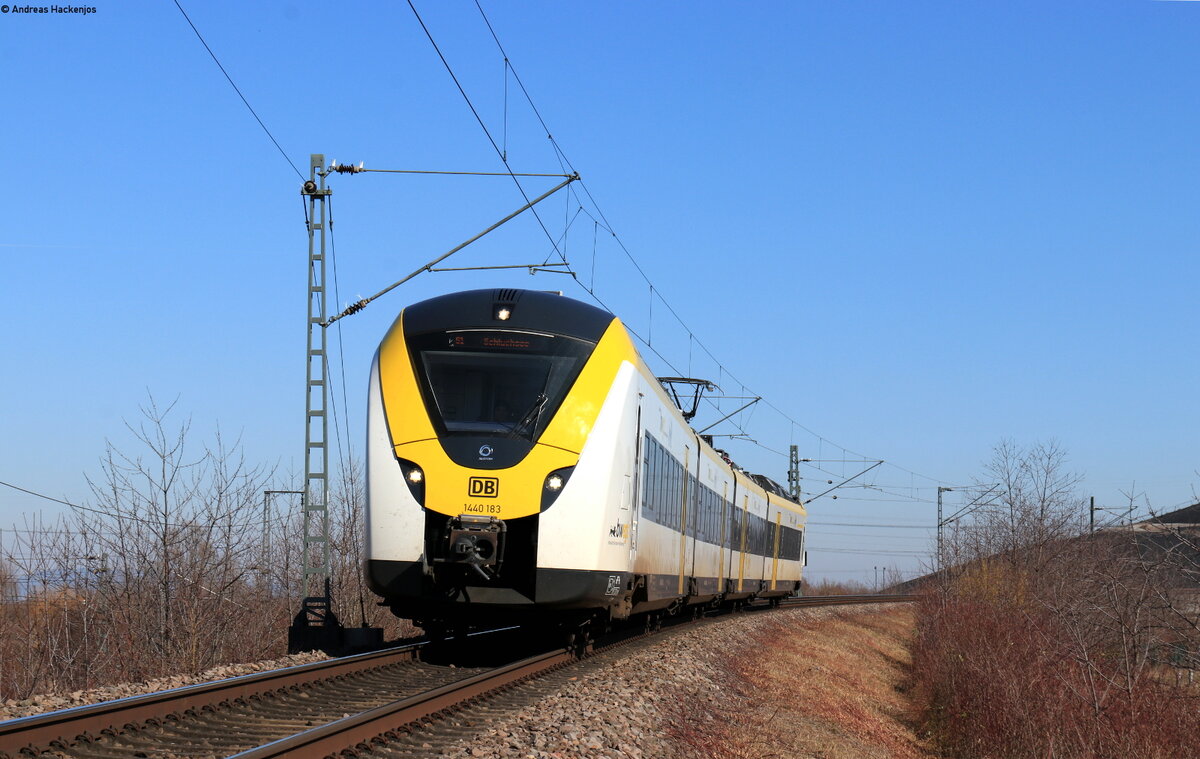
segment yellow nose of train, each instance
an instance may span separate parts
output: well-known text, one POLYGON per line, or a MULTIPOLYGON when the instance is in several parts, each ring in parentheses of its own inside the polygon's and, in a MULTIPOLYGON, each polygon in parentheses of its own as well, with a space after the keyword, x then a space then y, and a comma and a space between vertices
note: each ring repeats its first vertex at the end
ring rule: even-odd
POLYGON ((620 322, 610 314, 545 292, 484 290, 424 302, 403 312, 380 345, 379 368, 381 394, 394 455, 414 496, 426 510, 451 517, 466 515, 511 521, 549 509, 567 485, 622 361, 636 362, 636 352, 620 322))

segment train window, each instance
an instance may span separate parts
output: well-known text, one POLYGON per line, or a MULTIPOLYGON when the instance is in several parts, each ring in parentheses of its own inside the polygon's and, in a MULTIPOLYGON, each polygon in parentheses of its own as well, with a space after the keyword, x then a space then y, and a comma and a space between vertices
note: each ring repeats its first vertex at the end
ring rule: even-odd
POLYGON ((708 501, 709 523, 709 537, 711 543, 717 544, 720 539, 720 527, 718 521, 718 503, 715 491, 707 490, 708 501))
POLYGON ((679 526, 679 468, 676 461, 666 449, 664 451, 667 473, 667 486, 664 513, 666 524, 676 530, 679 526))
POLYGON ((708 532, 709 542, 716 543, 719 538, 716 521, 715 494, 711 489, 706 489, 706 510, 708 526, 708 532))
POLYGON ((645 517, 654 521, 654 494, 657 481, 656 470, 656 463, 653 439, 647 435, 645 452, 646 460, 646 467, 644 488, 645 517))
POLYGON ((594 346, 589 342, 566 337, 486 330, 427 334, 411 338, 413 358, 431 417, 448 433, 493 436, 517 436, 535 439, 547 425, 569 390, 594 346))
POLYGON ((676 491, 677 487, 675 463, 669 452, 664 450, 664 459, 665 463, 664 474, 664 493, 663 510, 664 524, 673 527, 678 527, 675 514, 677 505, 676 491))
POLYGON ((694 477, 689 476, 686 478, 687 486, 686 497, 687 521, 689 533, 692 537, 699 537, 700 523, 699 519, 700 515, 698 484, 694 477))
POLYGON ((648 436, 646 442, 642 448, 642 515, 649 519, 650 513, 650 442, 648 436))
POLYGON ((700 517, 702 516, 699 486, 697 479, 689 475, 688 482, 687 499, 688 517, 691 533, 693 537, 698 537, 702 529, 702 523, 700 517))
POLYGON ((662 506, 663 501, 662 490, 663 465, 661 448, 656 442, 654 445, 654 479, 653 500, 655 520, 661 520, 662 506))
POLYGON ((662 512, 665 524, 676 528, 675 513, 677 502, 675 495, 675 463, 668 451, 663 449, 664 473, 663 508, 662 512))
POLYGON ((642 498, 642 517, 653 520, 653 507, 652 498, 654 478, 653 474, 652 438, 647 434, 645 438, 645 444, 643 448, 642 498))
POLYGON ((725 534, 725 547, 732 550, 736 545, 735 536, 737 532, 737 517, 736 512, 732 509, 728 509, 728 525, 725 534))
POLYGON ((684 478, 683 467, 676 459, 672 458, 671 461, 672 468, 671 517, 671 526, 677 529, 681 528, 682 511, 684 491, 684 478))
POLYGON ((657 479, 656 496, 656 521, 661 524, 665 524, 667 516, 666 506, 668 501, 667 490, 667 478, 668 474, 666 457, 664 449, 659 444, 656 448, 656 455, 658 459, 658 463, 656 475, 657 479))

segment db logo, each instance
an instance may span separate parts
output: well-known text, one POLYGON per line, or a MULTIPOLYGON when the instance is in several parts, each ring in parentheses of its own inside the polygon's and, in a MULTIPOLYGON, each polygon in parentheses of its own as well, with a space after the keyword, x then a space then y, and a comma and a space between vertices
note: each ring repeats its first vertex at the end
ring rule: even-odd
POLYGON ((471 477, 469 480, 469 497, 486 497, 493 498, 498 497, 499 491, 499 482, 498 478, 486 477, 471 477))

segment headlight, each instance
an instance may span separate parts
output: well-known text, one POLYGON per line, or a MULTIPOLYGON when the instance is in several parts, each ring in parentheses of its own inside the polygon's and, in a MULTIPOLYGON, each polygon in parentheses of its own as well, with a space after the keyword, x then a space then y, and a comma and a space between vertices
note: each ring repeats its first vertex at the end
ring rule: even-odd
POLYGON ((402 471, 405 482, 414 498, 419 504, 424 505, 425 485, 425 480, 423 471, 416 463, 400 458, 397 460, 402 471))
POLYGON ((573 466, 552 471, 545 478, 541 501, 541 511, 547 510, 555 501, 567 483, 574 468, 573 466))

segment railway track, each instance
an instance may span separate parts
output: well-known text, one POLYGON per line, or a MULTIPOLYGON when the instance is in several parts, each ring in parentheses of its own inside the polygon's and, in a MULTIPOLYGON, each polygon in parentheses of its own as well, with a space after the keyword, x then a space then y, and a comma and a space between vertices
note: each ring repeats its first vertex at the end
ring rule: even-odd
POLYGON ((850 595, 834 596, 790 597, 781 599, 780 606, 791 608, 805 606, 827 606, 853 604, 888 603, 899 602, 912 602, 917 600, 917 595, 889 594, 875 594, 871 595, 850 595))
MULTIPOLYGON (((242 759, 333 756, 347 750, 371 748, 373 756, 425 756, 435 744, 455 740, 501 702, 528 703, 575 671, 599 666, 621 655, 622 645, 647 646, 659 642, 658 636, 628 632, 608 639, 596 652, 580 661, 572 654, 557 649, 492 668, 436 665, 420 661, 420 652, 431 644, 421 642, 377 652, 282 669, 0 723, 0 759, 55 756, 85 759, 122 759, 126 757, 236 757, 242 759)), ((891 595, 782 598, 778 604, 757 604, 750 609, 911 601, 916 597, 891 595)), ((472 636, 503 636, 502 630, 472 636)))

